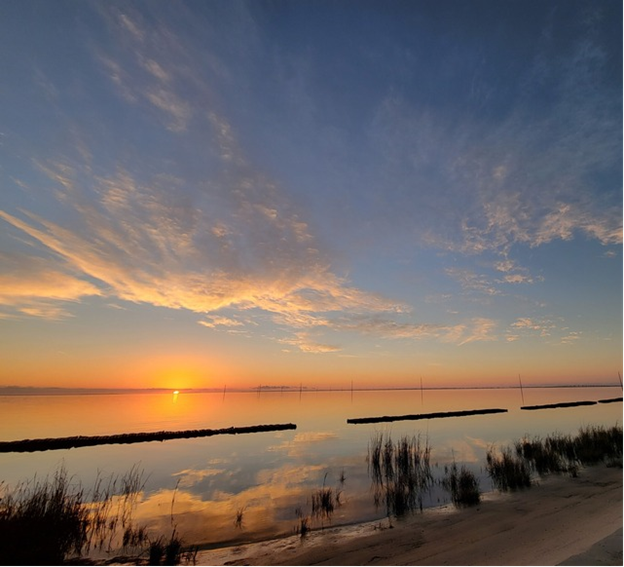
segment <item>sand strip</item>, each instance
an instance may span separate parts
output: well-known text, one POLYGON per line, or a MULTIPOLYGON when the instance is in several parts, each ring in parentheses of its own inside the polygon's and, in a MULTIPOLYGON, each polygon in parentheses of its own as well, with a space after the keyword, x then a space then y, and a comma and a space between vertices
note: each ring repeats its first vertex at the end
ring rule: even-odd
POLYGON ((623 535, 623 531, 621 527, 612 534, 595 544, 587 551, 569 558, 558 565, 573 565, 577 566, 588 565, 622 565, 623 559, 622 541, 623 535))

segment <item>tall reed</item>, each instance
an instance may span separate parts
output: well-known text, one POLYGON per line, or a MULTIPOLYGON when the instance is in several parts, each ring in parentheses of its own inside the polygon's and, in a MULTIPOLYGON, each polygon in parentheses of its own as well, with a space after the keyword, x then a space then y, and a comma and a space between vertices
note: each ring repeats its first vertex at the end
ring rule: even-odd
POLYGON ((93 549, 109 549, 116 537, 125 545, 141 545, 147 540, 145 530, 133 526, 131 515, 139 493, 143 487, 142 472, 135 467, 121 478, 98 479, 93 490, 89 493, 78 483, 74 483, 62 466, 52 478, 22 483, 12 490, 4 484, 0 501, 0 541, 1 559, 4 564, 59 564, 70 556, 79 556, 93 549))
POLYGON ((381 434, 377 434, 370 439, 367 459, 369 474, 372 480, 374 500, 377 505, 385 504, 388 515, 401 516, 418 508, 422 509, 422 496, 431 487, 433 480, 430 465, 430 457, 431 449, 426 439, 423 446, 419 437, 402 437, 398 442, 394 443, 389 434, 386 438, 381 434))

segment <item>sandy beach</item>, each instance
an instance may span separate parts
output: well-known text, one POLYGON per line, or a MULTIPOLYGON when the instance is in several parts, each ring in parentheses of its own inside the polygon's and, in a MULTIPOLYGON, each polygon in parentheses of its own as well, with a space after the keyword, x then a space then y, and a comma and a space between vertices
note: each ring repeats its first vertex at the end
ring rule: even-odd
POLYGON ((303 538, 293 536, 264 542, 200 552, 197 563, 201 565, 560 565, 622 565, 622 469, 601 467, 583 468, 576 479, 569 476, 549 476, 531 489, 517 492, 488 494, 477 507, 456 510, 451 506, 428 510, 401 521, 394 521, 390 528, 388 520, 354 526, 332 528, 312 533, 303 538))

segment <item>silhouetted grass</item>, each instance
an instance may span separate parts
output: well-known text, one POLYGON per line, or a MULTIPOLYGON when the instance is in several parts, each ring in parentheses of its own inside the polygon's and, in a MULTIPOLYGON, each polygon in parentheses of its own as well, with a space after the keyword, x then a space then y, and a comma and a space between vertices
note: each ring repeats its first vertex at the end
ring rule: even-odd
POLYGON ((334 493, 332 487, 323 487, 312 494, 312 513, 317 517, 330 519, 334 511, 334 493))
POLYGON ((25 565, 59 564, 70 556, 80 556, 92 549, 110 548, 113 540, 119 529, 123 530, 123 545, 142 545, 146 539, 146 530, 132 526, 131 514, 138 494, 142 487, 142 473, 135 468, 120 479, 111 478, 106 485, 99 479, 90 495, 78 484, 73 484, 65 469, 61 467, 51 479, 20 484, 11 492, 5 485, 0 502, 0 559, 5 564, 25 565))
POLYGON ((478 480, 472 472, 462 465, 459 471, 457 465, 454 461, 450 467, 445 467, 445 476, 442 480, 442 485, 446 490, 450 492, 453 503, 458 507, 475 505, 479 503, 481 498, 481 494, 478 480))
POLYGON ((324 475, 322 487, 314 491, 311 496, 311 513, 306 515, 301 507, 295 508, 295 513, 299 521, 298 525, 294 528, 294 532, 304 537, 311 528, 311 522, 314 520, 319 520, 321 529, 323 529, 325 521, 331 522, 334 510, 342 505, 341 498, 345 481, 344 471, 343 470, 338 481, 341 488, 334 489, 326 485, 328 473, 324 475))
POLYGON ((183 562, 187 564, 196 562, 197 548, 192 548, 187 551, 183 551, 183 544, 182 540, 177 534, 175 528, 167 542, 162 536, 151 542, 148 551, 149 555, 148 560, 148 565, 160 565, 169 566, 178 565, 183 562))
POLYGON ((496 454, 492 448, 488 450, 486 456, 486 469, 495 486, 502 490, 525 488, 531 486, 531 471, 525 460, 520 457, 514 456, 510 448, 504 448, 500 454, 496 454))
MULTIPOLYGON (((325 473, 323 481, 323 486, 312 494, 311 500, 312 512, 313 516, 321 520, 321 527, 323 527, 323 521, 326 520, 330 521, 336 507, 341 506, 340 497, 343 491, 339 490, 334 491, 332 488, 325 485, 327 478, 327 473, 325 473)), ((344 480, 341 480, 340 485, 344 486, 344 480)))
POLYGON ((310 520, 309 516, 305 515, 304 514, 302 509, 298 507, 295 511, 295 513, 299 521, 297 526, 295 528, 295 533, 301 536, 301 538, 305 537, 310 529, 309 524, 310 520))
POLYGON ((242 529, 245 506, 241 508, 237 509, 235 519, 234 525, 239 529, 242 529))
POLYGON ((406 513, 414 510, 418 507, 422 510, 422 496, 431 486, 433 479, 430 468, 430 447, 427 440, 421 447, 420 437, 403 437, 395 445, 390 436, 384 439, 383 435, 379 434, 371 439, 367 458, 369 470, 373 485, 373 492, 375 504, 380 505, 382 501, 385 503, 388 515, 402 516, 406 513))
POLYGON ((611 462, 622 457, 622 428, 617 426, 606 428, 598 426, 590 426, 581 428, 576 436, 564 435, 550 435, 544 438, 523 439, 515 444, 517 454, 527 462, 539 474, 575 471, 579 465, 591 465, 603 462, 611 462))
POLYGON ((575 476, 579 466, 596 464, 602 462, 609 464, 619 463, 621 467, 622 455, 622 427, 618 426, 607 428, 600 426, 588 426, 580 429, 576 436, 555 434, 544 437, 527 438, 514 442, 515 456, 509 448, 504 449, 500 455, 495 455, 493 449, 487 452, 487 470, 496 486, 504 490, 530 486, 531 471, 541 474, 569 472, 575 476))

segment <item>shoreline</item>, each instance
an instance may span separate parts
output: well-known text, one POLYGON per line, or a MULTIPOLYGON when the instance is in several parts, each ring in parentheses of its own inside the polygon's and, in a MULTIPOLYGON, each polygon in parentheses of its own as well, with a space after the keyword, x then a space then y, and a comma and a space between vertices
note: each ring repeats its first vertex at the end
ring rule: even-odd
POLYGON ((450 505, 428 509, 401 520, 393 520, 391 529, 387 520, 329 528, 312 532, 305 537, 295 536, 199 551, 196 563, 200 565, 441 565, 622 565, 622 469, 600 465, 581 469, 577 478, 561 475, 550 475, 531 488, 520 491, 502 493, 487 497, 478 506, 458 509, 450 505))

